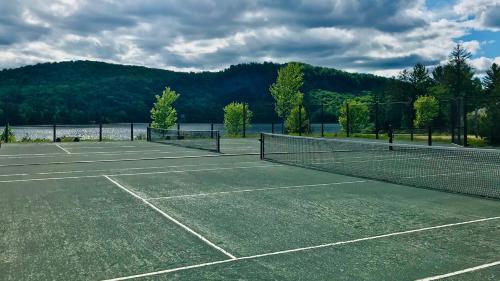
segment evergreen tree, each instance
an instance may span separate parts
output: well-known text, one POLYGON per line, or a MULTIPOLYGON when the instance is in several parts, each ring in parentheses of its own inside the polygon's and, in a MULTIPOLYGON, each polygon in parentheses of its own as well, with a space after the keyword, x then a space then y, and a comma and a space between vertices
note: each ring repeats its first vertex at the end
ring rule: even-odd
POLYGON ((484 83, 486 95, 485 98, 487 102, 486 105, 486 127, 483 134, 492 144, 500 144, 500 67, 494 63, 488 71, 484 79, 484 83))

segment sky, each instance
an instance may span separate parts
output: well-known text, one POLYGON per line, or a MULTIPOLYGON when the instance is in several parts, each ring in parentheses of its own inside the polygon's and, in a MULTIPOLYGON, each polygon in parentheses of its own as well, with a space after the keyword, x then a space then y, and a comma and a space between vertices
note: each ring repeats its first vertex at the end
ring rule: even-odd
POLYGON ((455 44, 461 42, 473 55, 471 63, 479 75, 487 70, 493 62, 500 64, 500 0, 266 0, 29 0, 0 0, 0 69, 11 68, 38 63, 74 60, 93 60, 182 71, 216 71, 238 63, 271 61, 281 63, 296 61, 354 72, 363 72, 386 76, 391 76, 419 62, 430 67, 444 63, 455 44))

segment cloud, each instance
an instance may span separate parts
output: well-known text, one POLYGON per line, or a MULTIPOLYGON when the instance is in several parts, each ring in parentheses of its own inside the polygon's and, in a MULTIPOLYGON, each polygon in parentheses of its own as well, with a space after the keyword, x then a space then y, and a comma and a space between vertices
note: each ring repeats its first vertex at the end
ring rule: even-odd
MULTIPOLYGON (((457 40, 476 28, 492 28, 498 24, 498 18, 492 9, 486 9, 482 6, 497 7, 493 0, 460 1, 452 8, 453 15, 432 11, 427 8, 424 1, 388 0, 247 0, 233 1, 211 0, 102 0, 55 0, 48 2, 32 0, 0 1, 0 4, 0 69, 45 61, 57 61, 75 59, 86 59, 180 70, 215 70, 224 68, 232 64, 254 61, 273 61, 278 62, 297 61, 355 71, 387 74, 394 73, 417 62, 434 65, 444 61, 457 40)), ((476 41, 466 41, 464 45, 476 53, 482 45, 476 41)))
POLYGON ((483 57, 479 57, 471 60, 471 64, 474 68, 478 74, 485 74, 487 70, 491 69, 492 64, 495 63, 500 66, 500 57, 492 58, 483 57))
POLYGON ((480 29, 486 29, 496 31, 500 31, 500 0, 460 0, 454 7, 454 11, 465 19, 469 19, 475 28, 480 29))

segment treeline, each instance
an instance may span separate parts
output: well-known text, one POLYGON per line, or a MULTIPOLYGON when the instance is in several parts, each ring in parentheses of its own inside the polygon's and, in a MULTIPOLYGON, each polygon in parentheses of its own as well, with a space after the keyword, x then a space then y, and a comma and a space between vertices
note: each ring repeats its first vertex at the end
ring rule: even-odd
MULTIPOLYGON (((76 62, 47 63, 0 71, 0 123, 23 124, 49 124, 53 123, 66 124, 109 122, 150 122, 150 110, 153 104, 155 95, 161 93, 167 86, 181 94, 175 105, 181 122, 223 122, 223 107, 230 102, 245 102, 254 110, 253 122, 269 122, 278 121, 274 109, 273 99, 269 94, 269 86, 276 80, 277 72, 282 65, 271 63, 255 63, 236 65, 219 72, 184 73, 134 66, 119 65, 87 61, 74 61, 76 62)), ((335 113, 337 109, 335 101, 350 97, 382 92, 388 87, 389 79, 367 74, 349 73, 334 69, 304 65, 304 90, 306 103, 315 104, 324 100, 328 103, 327 112, 330 121, 336 121, 335 113)))
POLYGON ((451 52, 447 63, 436 67, 431 71, 421 64, 417 64, 411 69, 402 70, 397 77, 393 77, 385 90, 361 97, 354 97, 344 102, 340 115, 345 115, 344 107, 348 103, 351 109, 350 118, 360 120, 350 125, 365 133, 385 129, 390 124, 393 128, 411 131, 420 125, 419 118, 425 115, 429 122, 424 122, 438 132, 447 134, 451 137, 451 141, 458 144, 464 144, 464 134, 482 137, 492 144, 500 144, 500 67, 494 63, 482 79, 476 76, 475 70, 470 63, 471 53, 458 43, 451 52), (428 97, 427 101, 436 100, 437 110, 430 108, 420 107, 420 117, 416 111, 416 101, 423 97, 428 97))

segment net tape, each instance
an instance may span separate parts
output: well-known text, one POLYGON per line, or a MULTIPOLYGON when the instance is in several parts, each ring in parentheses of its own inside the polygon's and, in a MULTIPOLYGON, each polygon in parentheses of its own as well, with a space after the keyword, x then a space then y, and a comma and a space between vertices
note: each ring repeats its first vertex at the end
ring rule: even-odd
POLYGON ((411 186, 500 199, 500 151, 492 149, 479 149, 452 147, 394 144, 376 142, 300 137, 272 134, 262 134, 261 155, 264 159, 286 164, 321 170, 345 175, 377 180, 411 186))

